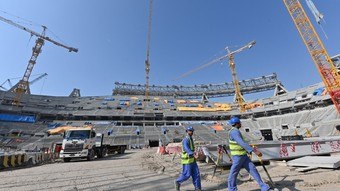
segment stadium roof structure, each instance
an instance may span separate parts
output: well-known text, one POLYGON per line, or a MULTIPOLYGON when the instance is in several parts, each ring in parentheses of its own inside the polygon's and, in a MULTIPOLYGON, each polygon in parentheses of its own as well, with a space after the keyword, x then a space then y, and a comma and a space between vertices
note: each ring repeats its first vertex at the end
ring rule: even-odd
MULTIPOLYGON (((233 96, 235 93, 233 82, 225 82, 227 83, 215 84, 205 84, 189 86, 178 86, 174 85, 170 86, 158 86, 154 85, 150 86, 150 96, 171 96, 179 98, 196 99, 202 98, 203 94, 209 98, 233 96)), ((242 94, 247 94, 266 91, 272 90, 282 86, 281 82, 277 78, 277 76, 274 72, 273 74, 265 76, 250 79, 239 81, 240 88, 242 94)), ((129 84, 125 83, 115 82, 115 87, 113 91, 113 95, 145 95, 145 85, 137 84, 129 84)))

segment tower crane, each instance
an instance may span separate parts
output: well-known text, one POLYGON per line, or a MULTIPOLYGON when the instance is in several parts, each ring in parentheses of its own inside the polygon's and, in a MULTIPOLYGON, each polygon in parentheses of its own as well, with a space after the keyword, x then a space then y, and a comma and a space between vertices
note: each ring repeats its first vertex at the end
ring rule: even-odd
POLYGON ((283 0, 284 3, 298 31, 309 53, 312 58, 315 65, 316 66, 324 84, 339 114, 340 112, 340 76, 337 69, 335 65, 331 59, 320 38, 303 8, 299 0, 283 0))
POLYGON ((0 20, 6 23, 23 30, 31 34, 31 36, 36 36, 37 40, 35 41, 35 45, 32 50, 32 55, 29 61, 23 77, 22 78, 13 88, 13 92, 15 92, 15 97, 12 103, 13 105, 20 106, 20 103, 22 95, 25 94, 29 93, 29 79, 37 59, 37 58, 41 52, 42 46, 43 46, 45 41, 48 41, 58 46, 62 47, 66 49, 70 52, 78 52, 77 48, 70 47, 61 43, 58 42, 45 35, 45 34, 47 27, 42 25, 43 29, 43 30, 41 34, 38 33, 34 31, 16 23, 10 20, 0 16, 0 20))
POLYGON ((150 99, 149 98, 149 81, 150 63, 150 46, 151 36, 152 18, 152 8, 153 0, 150 0, 149 3, 149 14, 148 25, 147 42, 146 58, 145 63, 146 81, 145 92, 146 100, 150 99))
MULTIPOLYGON (((8 84, 10 88, 9 92, 10 91, 14 91, 13 85, 12 84, 11 79, 8 79, 0 85, 0 88, 6 91, 9 89, 6 88, 2 86, 7 83, 8 83, 8 84)), ((29 82, 29 85, 31 85, 40 80, 49 74, 45 73, 42 73, 44 74, 38 74, 39 76, 29 82)), ((28 89, 27 91, 29 92, 30 90, 28 89)), ((18 78, 13 78, 16 79, 18 78)))
POLYGON ((228 51, 229 66, 232 74, 233 82, 235 90, 235 94, 236 102, 238 103, 240 111, 243 112, 246 110, 245 107, 245 102, 240 90, 239 81, 238 81, 236 72, 235 67, 234 58, 234 54, 238 53, 246 49, 250 49, 251 47, 255 45, 255 43, 257 42, 253 41, 251 42, 237 50, 231 52, 228 47, 226 47, 227 53, 228 51))
POLYGON ((8 79, 0 85, 0 88, 6 91, 8 90, 4 87, 4 86, 7 82, 9 86, 12 87, 13 87, 13 86, 10 79, 8 79))
POLYGON ((241 112, 243 112, 246 110, 245 106, 245 102, 240 89, 235 68, 234 55, 237 53, 239 53, 254 46, 256 43, 255 41, 251 41, 251 42, 240 48, 234 51, 229 51, 231 50, 227 47, 225 48, 227 52, 227 54, 213 60, 190 71, 184 74, 177 78, 178 79, 182 78, 213 64, 223 60, 227 58, 229 61, 229 67, 231 71, 235 90, 235 100, 237 103, 241 112))

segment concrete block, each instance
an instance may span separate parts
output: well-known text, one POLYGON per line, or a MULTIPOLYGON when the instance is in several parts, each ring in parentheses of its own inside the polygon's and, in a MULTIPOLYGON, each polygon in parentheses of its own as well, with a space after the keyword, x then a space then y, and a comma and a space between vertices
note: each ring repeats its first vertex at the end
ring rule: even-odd
POLYGON ((298 172, 305 172, 317 169, 320 167, 302 167, 304 168, 300 168, 294 169, 298 172))
POLYGON ((314 167, 327 168, 331 168, 335 169, 339 167, 340 167, 340 157, 328 156, 305 156, 307 157, 303 157, 289 161, 287 164, 289 166, 297 166, 314 167))
POLYGON ((330 155, 336 157, 340 157, 340 152, 335 152, 337 153, 330 153, 330 155))
POLYGON ((277 166, 287 166, 287 162, 285 161, 271 160, 270 161, 269 159, 270 165, 277 166))

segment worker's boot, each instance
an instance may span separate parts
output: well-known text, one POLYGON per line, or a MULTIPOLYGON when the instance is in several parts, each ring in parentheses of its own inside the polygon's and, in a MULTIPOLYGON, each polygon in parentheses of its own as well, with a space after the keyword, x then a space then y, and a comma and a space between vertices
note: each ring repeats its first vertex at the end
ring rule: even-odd
POLYGON ((177 180, 174 181, 175 189, 176 191, 180 191, 180 185, 177 181, 177 180))

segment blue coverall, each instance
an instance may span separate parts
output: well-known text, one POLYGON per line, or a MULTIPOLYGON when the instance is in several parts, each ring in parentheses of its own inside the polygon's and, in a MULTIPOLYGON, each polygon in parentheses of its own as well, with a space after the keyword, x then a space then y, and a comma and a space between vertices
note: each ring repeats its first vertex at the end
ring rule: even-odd
MULTIPOLYGON (((262 181, 261 177, 257 170, 255 166, 251 161, 249 157, 245 154, 240 156, 236 155, 232 156, 232 165, 230 171, 230 173, 228 179, 228 190, 231 191, 237 191, 237 186, 236 182, 238 174, 241 169, 241 168, 245 168, 251 175, 259 185, 261 189, 261 191, 267 191, 271 188, 270 187, 262 181)), ((229 134, 231 141, 235 141, 249 153, 253 152, 253 150, 243 139, 240 131, 236 129, 232 130, 231 129, 230 136, 229 134)))
MULTIPOLYGON (((182 173, 178 179, 176 181, 180 184, 182 183, 191 177, 192 177, 192 180, 195 187, 195 189, 201 189, 201 185, 200 174, 198 166, 196 162, 196 161, 190 164, 183 164, 182 173)), ((189 146, 189 142, 187 138, 184 138, 183 141, 183 149, 184 149, 187 154, 188 152, 189 157, 194 157, 194 152, 192 151, 191 150, 189 146)), ((192 139, 191 136, 190 139, 192 139)), ((192 140, 191 140, 192 142, 194 141, 192 140)))

